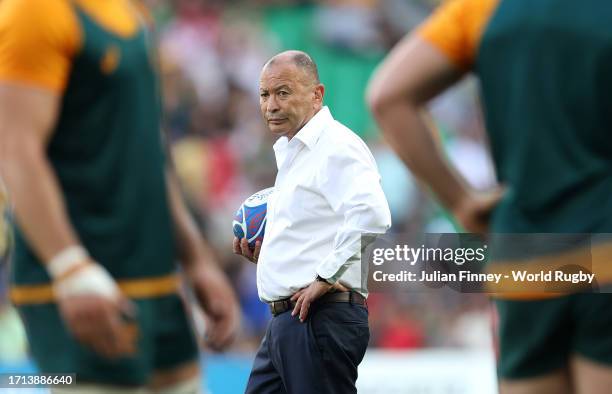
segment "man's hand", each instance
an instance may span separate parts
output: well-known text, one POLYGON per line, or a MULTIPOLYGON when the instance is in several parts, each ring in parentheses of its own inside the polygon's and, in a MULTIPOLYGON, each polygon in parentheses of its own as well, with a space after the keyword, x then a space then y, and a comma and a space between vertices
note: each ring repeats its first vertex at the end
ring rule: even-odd
POLYGON ((235 254, 241 255, 246 258, 253 263, 257 264, 261 248, 261 242, 259 241, 256 242, 254 250, 252 251, 249 246, 246 238, 242 238, 240 241, 237 237, 234 237, 233 244, 233 250, 235 254))
POLYGON ((316 300, 329 291, 334 286, 322 281, 315 280, 307 287, 298 291, 291 297, 291 301, 297 302, 292 312, 292 316, 299 314, 299 318, 301 322, 304 322, 307 317, 311 303, 316 300))
POLYGON ((189 271, 188 275, 197 298, 199 304, 204 312, 206 320, 206 344, 212 349, 216 351, 221 351, 231 344, 237 332, 239 320, 239 307, 234 292, 225 276, 217 266, 209 263, 201 263, 196 262, 188 265, 195 268, 189 271))
POLYGON ((62 297, 58 301, 58 306, 63 319, 69 330, 81 344, 93 349, 96 353, 108 358, 116 358, 130 355, 135 353, 138 334, 137 325, 125 318, 133 318, 135 314, 135 308, 128 299, 121 295, 116 301, 97 294, 80 294, 62 297))
POLYGON ((453 213, 457 220, 463 227, 467 231, 472 233, 483 234, 488 234, 490 217, 492 211, 502 198, 504 193, 503 189, 499 188, 489 192, 471 193, 462 200, 453 211, 453 213))

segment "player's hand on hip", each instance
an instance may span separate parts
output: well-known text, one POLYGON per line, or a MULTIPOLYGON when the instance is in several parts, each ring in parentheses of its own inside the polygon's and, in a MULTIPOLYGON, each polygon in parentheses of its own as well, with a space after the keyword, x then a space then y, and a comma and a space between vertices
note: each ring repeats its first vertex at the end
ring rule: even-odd
POLYGON ((246 258, 253 263, 257 264, 261 248, 261 242, 256 240, 255 246, 253 250, 249 247, 248 242, 246 238, 239 239, 236 237, 234 237, 233 242, 233 250, 235 254, 241 255, 246 258))
POLYGON ((206 333, 205 342, 212 350, 219 351, 223 350, 229 346, 233 341, 237 333, 239 322, 239 308, 236 296, 229 282, 223 272, 215 265, 207 263, 200 263, 196 262, 192 266, 197 268, 189 272, 190 280, 200 306, 204 313, 206 321, 206 333))
POLYGON ((459 203, 453 213, 460 225, 467 231, 471 233, 484 234, 488 233, 490 218, 493 210, 503 197, 505 190, 502 188, 496 188, 495 190, 487 192, 470 193, 464 200, 459 203))
POLYGON ((115 358, 130 355, 136 352, 137 326, 133 321, 136 311, 135 306, 122 294, 110 274, 100 265, 94 262, 84 262, 59 275, 54 275, 53 285, 60 313, 69 330, 79 342, 93 350, 97 353, 108 358, 115 358))
POLYGON ((308 315, 309 310, 312 303, 331 289, 334 286, 322 281, 315 280, 307 287, 296 292, 291 298, 296 304, 292 312, 292 316, 298 315, 301 322, 305 321, 308 315))

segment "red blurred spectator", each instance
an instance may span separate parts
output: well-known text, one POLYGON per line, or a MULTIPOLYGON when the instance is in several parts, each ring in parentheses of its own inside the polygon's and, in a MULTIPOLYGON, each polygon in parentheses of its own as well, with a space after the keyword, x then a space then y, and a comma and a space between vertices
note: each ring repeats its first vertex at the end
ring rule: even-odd
POLYGON ((415 349, 425 347, 425 336, 423 328, 418 320, 413 318, 409 312, 398 308, 381 329, 381 333, 379 339, 378 347, 385 349, 415 349))

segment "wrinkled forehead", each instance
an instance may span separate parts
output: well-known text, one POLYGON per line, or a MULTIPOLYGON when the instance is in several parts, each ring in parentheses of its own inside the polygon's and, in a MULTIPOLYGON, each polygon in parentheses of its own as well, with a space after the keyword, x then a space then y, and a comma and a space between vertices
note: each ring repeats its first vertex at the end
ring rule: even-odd
POLYGON ((307 85, 308 81, 304 71, 292 63, 284 62, 282 63, 277 63, 267 64, 261 71, 259 84, 261 89, 271 89, 278 86, 285 85, 292 87, 303 85, 307 85))

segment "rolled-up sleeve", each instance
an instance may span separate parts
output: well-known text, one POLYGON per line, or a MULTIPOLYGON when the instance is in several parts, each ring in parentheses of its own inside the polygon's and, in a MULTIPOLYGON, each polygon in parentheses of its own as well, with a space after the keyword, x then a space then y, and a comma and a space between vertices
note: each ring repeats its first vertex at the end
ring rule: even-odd
POLYGON ((335 282, 352 262, 351 258, 361 251, 361 234, 383 234, 391 227, 391 217, 389 207, 381 185, 381 179, 373 158, 365 146, 354 146, 350 145, 341 147, 329 156, 326 164, 322 166, 318 174, 317 183, 322 193, 334 211, 343 215, 344 219, 343 224, 338 230, 334 239, 333 251, 317 266, 317 274, 326 279, 335 282))

